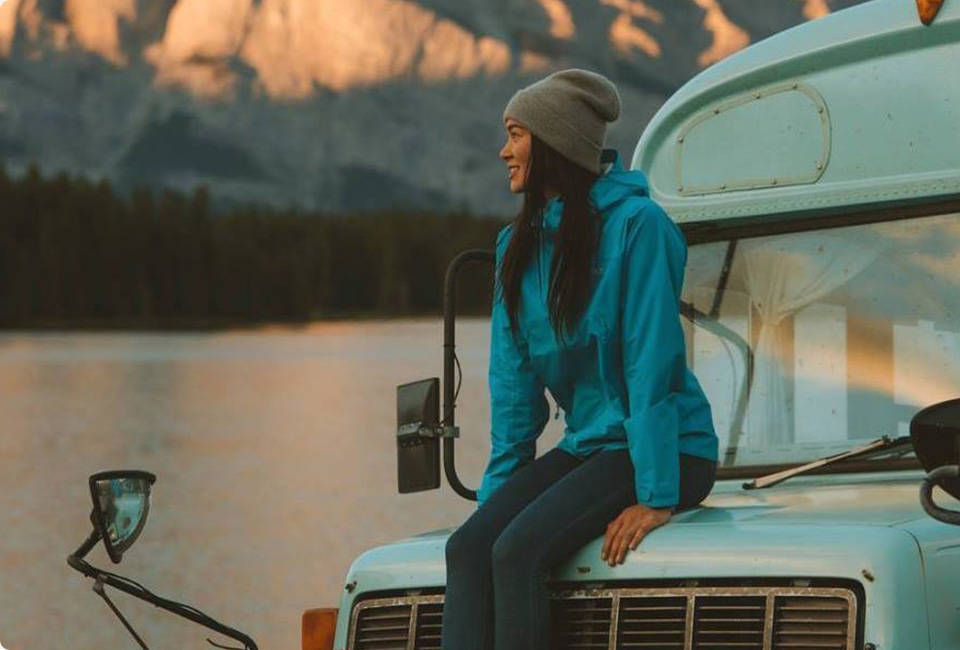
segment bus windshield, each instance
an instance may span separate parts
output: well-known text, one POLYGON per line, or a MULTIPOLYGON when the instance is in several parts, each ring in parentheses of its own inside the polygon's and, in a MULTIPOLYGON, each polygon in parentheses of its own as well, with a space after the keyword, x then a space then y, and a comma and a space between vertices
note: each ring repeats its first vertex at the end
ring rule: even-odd
MULTIPOLYGON (((909 419, 923 406, 960 396, 960 213, 692 245, 689 250, 683 296, 688 363, 709 398, 720 443, 721 467, 799 463, 844 451, 879 437, 909 435, 909 419)), ((883 470, 884 456, 873 461, 883 470)))

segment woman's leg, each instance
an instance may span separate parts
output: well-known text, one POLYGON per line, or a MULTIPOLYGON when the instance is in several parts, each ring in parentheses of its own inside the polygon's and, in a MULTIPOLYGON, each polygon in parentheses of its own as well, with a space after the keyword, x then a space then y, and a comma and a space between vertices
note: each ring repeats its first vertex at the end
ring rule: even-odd
MULTIPOLYGON (((538 497, 509 523, 493 545, 495 650, 549 650, 551 646, 550 603, 548 581, 551 570, 574 551, 605 532, 606 526, 628 506, 636 504, 633 468, 627 449, 602 451, 589 458, 538 497)), ((705 497, 713 483, 715 463, 681 453, 680 472, 680 508, 693 506, 705 497)))
POLYGON ((493 544, 502 531, 519 512, 555 482, 584 462, 559 448, 554 448, 517 471, 502 485, 450 536, 446 545, 446 592, 442 621, 441 650, 491 650, 493 646, 493 594, 491 556, 493 544))
POLYGON ((717 462, 706 458, 680 453, 680 488, 679 503, 674 510, 679 511, 693 507, 697 505, 706 498, 714 485, 717 467, 717 462))

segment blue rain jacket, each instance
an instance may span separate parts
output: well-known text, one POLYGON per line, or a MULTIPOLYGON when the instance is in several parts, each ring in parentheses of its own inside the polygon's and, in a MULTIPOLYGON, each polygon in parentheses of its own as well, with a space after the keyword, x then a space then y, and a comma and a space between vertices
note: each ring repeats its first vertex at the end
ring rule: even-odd
MULTIPOLYGON (((679 314, 679 302, 688 250, 681 230, 649 196, 646 175, 640 170, 625 171, 615 150, 604 150, 602 163, 611 163, 591 188, 590 196, 602 218, 602 233, 593 269, 597 279, 593 295, 576 330, 566 335, 566 348, 561 347, 548 318, 547 301, 550 263, 564 206, 558 196, 547 202, 542 215, 542 238, 535 260, 524 270, 517 341, 512 338, 509 320, 500 291, 494 297, 491 321, 489 380, 491 415, 491 454, 477 495, 479 506, 516 471, 536 456, 536 441, 549 419, 549 406, 544 392, 547 388, 565 415, 565 430, 558 447, 582 459, 599 450, 628 448, 634 469, 637 502, 657 509, 677 505, 679 488, 679 452, 717 460, 718 444, 709 404, 696 378, 686 365, 685 341, 679 314)), ((509 242, 512 223, 499 231, 496 246, 497 269, 509 242)))

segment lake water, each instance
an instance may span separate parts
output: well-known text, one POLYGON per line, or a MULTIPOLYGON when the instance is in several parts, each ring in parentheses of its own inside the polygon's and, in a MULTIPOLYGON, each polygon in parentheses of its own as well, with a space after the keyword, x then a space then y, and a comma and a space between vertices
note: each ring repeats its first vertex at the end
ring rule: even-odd
MULTIPOLYGON (((251 635, 262 649, 299 649, 300 614, 306 608, 336 606, 350 561, 368 548, 433 529, 459 525, 475 507, 444 484, 440 490, 400 496, 396 489, 395 392, 397 384, 442 374, 442 320, 438 319, 324 323, 298 329, 277 328, 208 334, 128 333, 10 333, 0 336, 0 642, 8 650, 114 649, 138 647, 91 588, 93 582, 66 566, 65 559, 91 532, 88 475, 108 468, 146 469, 158 475, 148 527, 118 568, 110 562, 100 544, 87 557, 92 564, 132 577, 158 594, 190 604, 251 635)), ((487 374, 489 331, 488 319, 460 319, 457 328, 458 354, 464 375, 456 413, 462 436, 457 445, 458 471, 466 486, 477 487, 489 452, 487 374)), ((153 650, 207 647, 207 630, 116 592, 114 600, 153 650)), ((556 444, 562 432, 562 419, 551 421, 539 444, 540 453, 556 444)))

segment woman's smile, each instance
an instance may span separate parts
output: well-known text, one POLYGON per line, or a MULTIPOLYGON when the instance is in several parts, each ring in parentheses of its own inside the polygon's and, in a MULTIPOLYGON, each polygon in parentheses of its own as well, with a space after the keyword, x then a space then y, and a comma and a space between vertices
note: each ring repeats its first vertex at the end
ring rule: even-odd
POLYGON ((498 156, 504 161, 508 168, 508 176, 511 193, 519 193, 524 191, 526 184, 526 171, 529 163, 531 142, 530 131, 514 119, 506 119, 505 124, 507 139, 498 156))

